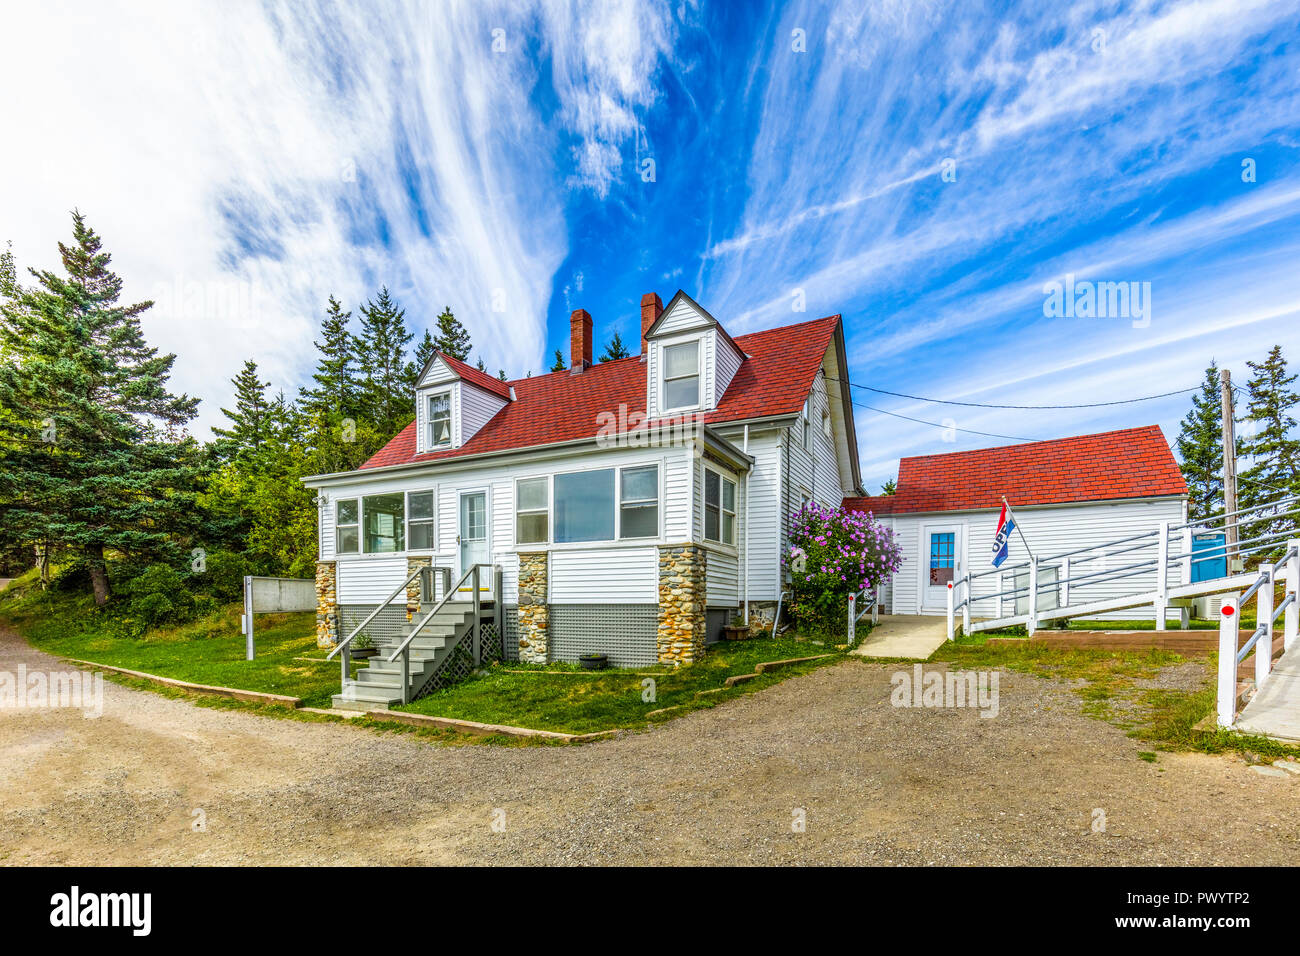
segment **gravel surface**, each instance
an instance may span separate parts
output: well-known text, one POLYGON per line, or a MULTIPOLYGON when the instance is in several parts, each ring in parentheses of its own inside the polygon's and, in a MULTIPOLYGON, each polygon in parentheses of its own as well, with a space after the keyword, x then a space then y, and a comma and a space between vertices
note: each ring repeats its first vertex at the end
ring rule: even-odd
MULTIPOLYGON (((434 744, 345 724, 313 723, 207 708, 106 682, 104 716, 91 720, 72 710, 0 710, 0 864, 71 864, 740 863, 1017 864, 1294 864, 1300 860, 1299 777, 1261 777, 1237 758, 1165 753, 1152 765, 1135 757, 1144 746, 1107 723, 1086 717, 1066 684, 1014 673, 1000 674, 1000 712, 991 720, 972 709, 909 709, 890 706, 892 665, 852 659, 638 734, 579 747, 512 748, 434 744), (806 812, 803 833, 792 828, 796 809, 806 812), (1105 831, 1094 833, 1095 810, 1104 812, 1105 831), (205 829, 194 830, 195 811, 202 811, 205 829)), ((6 632, 0 632, 0 671, 68 669, 6 632)))

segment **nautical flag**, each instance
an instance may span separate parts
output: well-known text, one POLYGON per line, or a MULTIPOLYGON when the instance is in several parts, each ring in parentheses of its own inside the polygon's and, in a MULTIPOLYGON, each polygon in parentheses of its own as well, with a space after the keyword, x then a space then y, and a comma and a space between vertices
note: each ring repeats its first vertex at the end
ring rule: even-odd
POLYGON ((1004 562, 1008 555, 1009 541, 1009 536, 1015 528, 1015 522, 1008 506, 1004 500, 1002 507, 992 548, 991 564, 997 569, 1004 562))

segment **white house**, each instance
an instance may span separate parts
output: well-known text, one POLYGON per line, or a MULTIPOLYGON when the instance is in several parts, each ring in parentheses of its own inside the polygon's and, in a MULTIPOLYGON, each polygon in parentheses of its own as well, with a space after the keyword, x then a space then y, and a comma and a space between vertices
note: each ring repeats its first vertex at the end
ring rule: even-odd
MULTIPOLYGON (((1015 595, 991 596, 1027 586, 1026 557, 1026 544, 1040 559, 1042 582, 1071 580, 1072 601, 1099 601, 1155 588, 1155 570, 1129 574, 1124 568, 1155 556, 1156 535, 1109 549, 1110 558, 1083 550, 1160 529, 1163 521, 1175 527, 1187 521, 1187 486, 1158 425, 1047 441, 902 459, 894 495, 850 498, 844 503, 855 510, 871 512, 893 530, 905 561, 881 596, 887 614, 944 614, 948 583, 966 574, 992 571, 992 544, 1004 495, 1013 510, 1021 534, 1012 534, 1004 570, 974 578, 972 614, 981 619, 999 618, 1024 611, 1015 595)), ((1152 617, 1152 608, 1099 615, 1127 619, 1152 617)), ((1184 582, 1187 566, 1177 563, 1170 569, 1169 586, 1184 582)))
POLYGON ((861 491, 843 331, 839 315, 736 337, 681 290, 666 307, 654 293, 641 297, 641 355, 593 365, 593 319, 581 308, 571 315, 571 369, 504 383, 442 353, 432 359, 416 383, 416 420, 357 471, 306 478, 319 500, 318 641, 333 645, 377 605, 385 604, 373 627, 399 634, 417 605, 396 592, 419 564, 447 568, 456 581, 476 563, 501 568, 501 595, 489 595, 503 609, 506 653, 528 661, 572 660, 584 652, 604 652, 615 666, 695 659, 731 616, 768 620, 780 593, 787 516, 808 499, 833 507, 861 491))

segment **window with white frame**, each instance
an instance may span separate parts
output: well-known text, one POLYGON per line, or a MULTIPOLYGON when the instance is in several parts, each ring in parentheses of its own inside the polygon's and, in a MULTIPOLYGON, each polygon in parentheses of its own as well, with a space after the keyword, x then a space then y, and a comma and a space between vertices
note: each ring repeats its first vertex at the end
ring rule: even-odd
POLYGON ((809 418, 809 404, 807 401, 802 410, 800 423, 801 433, 801 441, 802 447, 806 450, 811 449, 811 436, 809 418))
POLYGON ((704 539, 730 545, 735 545, 735 531, 736 483, 711 469, 706 468, 704 478, 704 539))
POLYGON ((341 499, 336 502, 335 527, 336 540, 335 549, 337 554, 356 554, 359 550, 359 520, 358 499, 341 499))
POLYGON ((537 478, 523 479, 516 481, 516 544, 548 543, 549 539, 549 480, 546 476, 537 478))
POLYGON ((366 554, 401 552, 405 550, 404 493, 389 493, 362 497, 362 513, 363 549, 366 554))
POLYGON ((451 392, 439 392, 428 397, 428 447, 433 448, 450 445, 452 440, 451 405, 451 392))
POLYGON ((619 535, 622 539, 657 537, 659 532, 658 523, 659 508, 658 465, 622 468, 620 478, 620 502, 619 535))
POLYGON ((433 491, 420 491, 407 493, 407 545, 409 550, 434 550, 435 546, 434 495, 433 491))
POLYGON ((822 429, 824 436, 829 440, 832 436, 832 426, 831 417, 829 411, 823 411, 822 416, 822 429))
POLYGON ((559 543, 614 540, 615 534, 615 468, 554 475, 553 481, 554 541, 559 543))
POLYGON ((700 343, 695 341, 664 346, 662 352, 662 406, 664 410, 691 408, 700 404, 700 374, 699 363, 700 343))

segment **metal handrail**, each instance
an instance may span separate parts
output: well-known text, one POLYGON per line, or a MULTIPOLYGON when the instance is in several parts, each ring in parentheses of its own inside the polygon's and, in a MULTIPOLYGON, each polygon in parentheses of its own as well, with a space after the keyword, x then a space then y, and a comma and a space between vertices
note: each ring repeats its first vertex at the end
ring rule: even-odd
POLYGON ((413 580, 423 572, 423 566, 417 568, 387 597, 345 638, 339 642, 327 656, 326 661, 333 659, 335 655, 344 650, 357 634, 361 632, 384 608, 389 606, 396 597, 405 590, 413 580))
MULTIPOLYGON (((1300 505, 1300 497, 1292 496, 1276 501, 1270 502, 1206 518, 1192 520, 1178 525, 1171 525, 1170 531, 1178 531, 1188 528, 1203 528, 1211 530, 1216 530, 1213 523, 1223 521, 1230 517, 1237 517, 1270 508, 1274 508, 1284 505, 1300 505)), ((1288 514, 1297 509, 1293 507, 1275 516, 1288 514)))
POLYGON ((447 589, 442 599, 437 602, 434 607, 411 631, 403 641, 387 659, 388 663, 394 661, 398 655, 404 652, 419 632, 450 600, 452 595, 456 594, 465 581, 472 576, 474 580, 473 585, 476 605, 479 586, 479 577, 478 568, 490 565, 474 564, 470 568, 455 585, 447 589))
POLYGON ((1264 624, 1259 624, 1253 635, 1241 649, 1237 653, 1236 659, 1239 664, 1247 657, 1258 641, 1267 631, 1267 626, 1264 624))
POLYGON ((1105 542, 1100 544, 1057 554, 1039 557, 1040 563, 1084 553, 1101 548, 1118 544, 1122 544, 1160 534, 1159 529, 1152 530, 1128 537, 1105 542))

